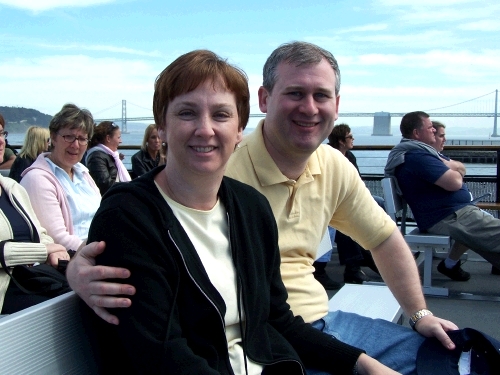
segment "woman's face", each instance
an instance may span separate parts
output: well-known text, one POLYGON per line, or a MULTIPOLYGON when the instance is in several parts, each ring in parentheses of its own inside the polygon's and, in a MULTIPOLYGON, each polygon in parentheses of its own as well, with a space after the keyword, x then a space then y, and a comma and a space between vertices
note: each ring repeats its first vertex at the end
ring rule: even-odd
POLYGON ((53 147, 51 153, 51 160, 57 165, 68 172, 76 163, 80 162, 87 148, 87 144, 83 144, 88 138, 87 133, 79 129, 70 129, 69 126, 61 129, 56 133, 51 134, 51 142, 53 147), (63 137, 69 137, 71 136, 76 137, 73 142, 69 142, 63 137))
POLYGON ((242 137, 242 129, 239 129, 239 121, 236 103, 235 95, 218 83, 214 85, 212 81, 208 81, 201 84, 194 90, 176 97, 168 106, 166 116, 165 135, 168 142, 167 167, 172 168, 180 174, 190 174, 201 175, 217 173, 222 177, 226 163, 242 137))
POLYGON ((118 127, 111 135, 106 136, 106 146, 113 151, 117 151, 118 150, 118 146, 122 143, 121 136, 121 131, 118 127))
POLYGON ((345 137, 345 146, 347 150, 351 150, 354 146, 354 137, 352 133, 353 132, 349 132, 345 137))
POLYGON ((162 143, 158 133, 157 129, 153 129, 147 141, 147 149, 152 152, 156 152, 160 150, 161 148, 161 143, 162 143))

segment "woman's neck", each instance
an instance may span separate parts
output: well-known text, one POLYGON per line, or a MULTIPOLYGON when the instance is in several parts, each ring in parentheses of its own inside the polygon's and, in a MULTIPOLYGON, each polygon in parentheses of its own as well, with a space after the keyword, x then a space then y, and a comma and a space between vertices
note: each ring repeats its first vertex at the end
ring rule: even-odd
POLYGON ((48 158, 56 165, 66 172, 72 181, 73 181, 73 174, 74 176, 73 168, 61 167, 61 166, 58 162, 58 161, 54 159, 54 158, 51 153, 50 155, 45 156, 48 158))
POLYGON ((150 156, 154 161, 157 156, 158 156, 159 152, 159 151, 152 150, 149 148, 147 148, 147 151, 150 156))
POLYGON ((195 209, 205 211, 211 210, 215 205, 217 201, 217 197, 222 177, 216 181, 213 177, 205 178, 201 178, 195 175, 192 181, 179 174, 168 170, 168 163, 165 169, 155 176, 155 180, 165 194, 178 203, 184 206, 195 209))

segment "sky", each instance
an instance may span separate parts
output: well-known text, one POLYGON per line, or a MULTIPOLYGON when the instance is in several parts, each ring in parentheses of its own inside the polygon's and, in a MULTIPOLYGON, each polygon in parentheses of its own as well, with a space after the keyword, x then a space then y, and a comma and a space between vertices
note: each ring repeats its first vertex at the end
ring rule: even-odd
MULTIPOLYGON (((403 113, 415 110, 461 113, 494 112, 495 90, 500 88, 500 5, 497 0, 345 0, 288 1, 258 0, 243 2, 228 0, 201 1, 133 0, 0 0, 0 105, 33 108, 53 116, 67 101, 89 109, 96 118, 120 118, 122 100, 127 100, 127 117, 152 116, 151 107, 155 77, 179 55, 195 49, 210 49, 245 71, 249 78, 251 96, 251 113, 260 113, 257 102, 257 91, 262 82, 262 68, 267 57, 280 44, 295 40, 312 42, 332 52, 338 61, 342 75, 340 113, 381 111, 403 113)), ((448 118, 457 126, 467 126, 471 119, 448 118)), ((350 123, 369 124, 373 119, 344 118, 350 123)), ((490 118, 474 120, 490 126, 494 121, 490 118)))

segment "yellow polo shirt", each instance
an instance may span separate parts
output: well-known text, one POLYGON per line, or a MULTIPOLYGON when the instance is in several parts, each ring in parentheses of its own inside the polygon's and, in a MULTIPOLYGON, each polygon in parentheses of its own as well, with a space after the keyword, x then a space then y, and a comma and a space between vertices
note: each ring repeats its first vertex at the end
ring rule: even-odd
POLYGON ((263 119, 254 132, 246 136, 229 160, 226 170, 226 175, 252 186, 266 196, 270 203, 278 226, 282 278, 288 292, 288 301, 294 314, 301 315, 306 322, 312 322, 325 316, 328 312, 328 297, 322 285, 314 279, 312 266, 322 237, 329 225, 354 238, 365 249, 374 248, 388 238, 395 228, 395 224, 374 200, 352 164, 338 151, 327 145, 321 145, 311 156, 305 170, 297 181, 291 180, 283 175, 265 148, 262 132, 263 119))

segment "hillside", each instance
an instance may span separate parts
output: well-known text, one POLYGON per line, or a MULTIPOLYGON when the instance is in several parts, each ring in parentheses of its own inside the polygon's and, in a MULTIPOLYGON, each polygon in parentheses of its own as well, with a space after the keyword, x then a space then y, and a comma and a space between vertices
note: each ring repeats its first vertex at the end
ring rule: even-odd
POLYGON ((28 108, 20 107, 14 107, 0 106, 0 112, 3 116, 5 118, 7 130, 12 133, 24 133, 30 125, 35 125, 43 127, 48 127, 52 116, 42 113, 37 110, 28 108))

